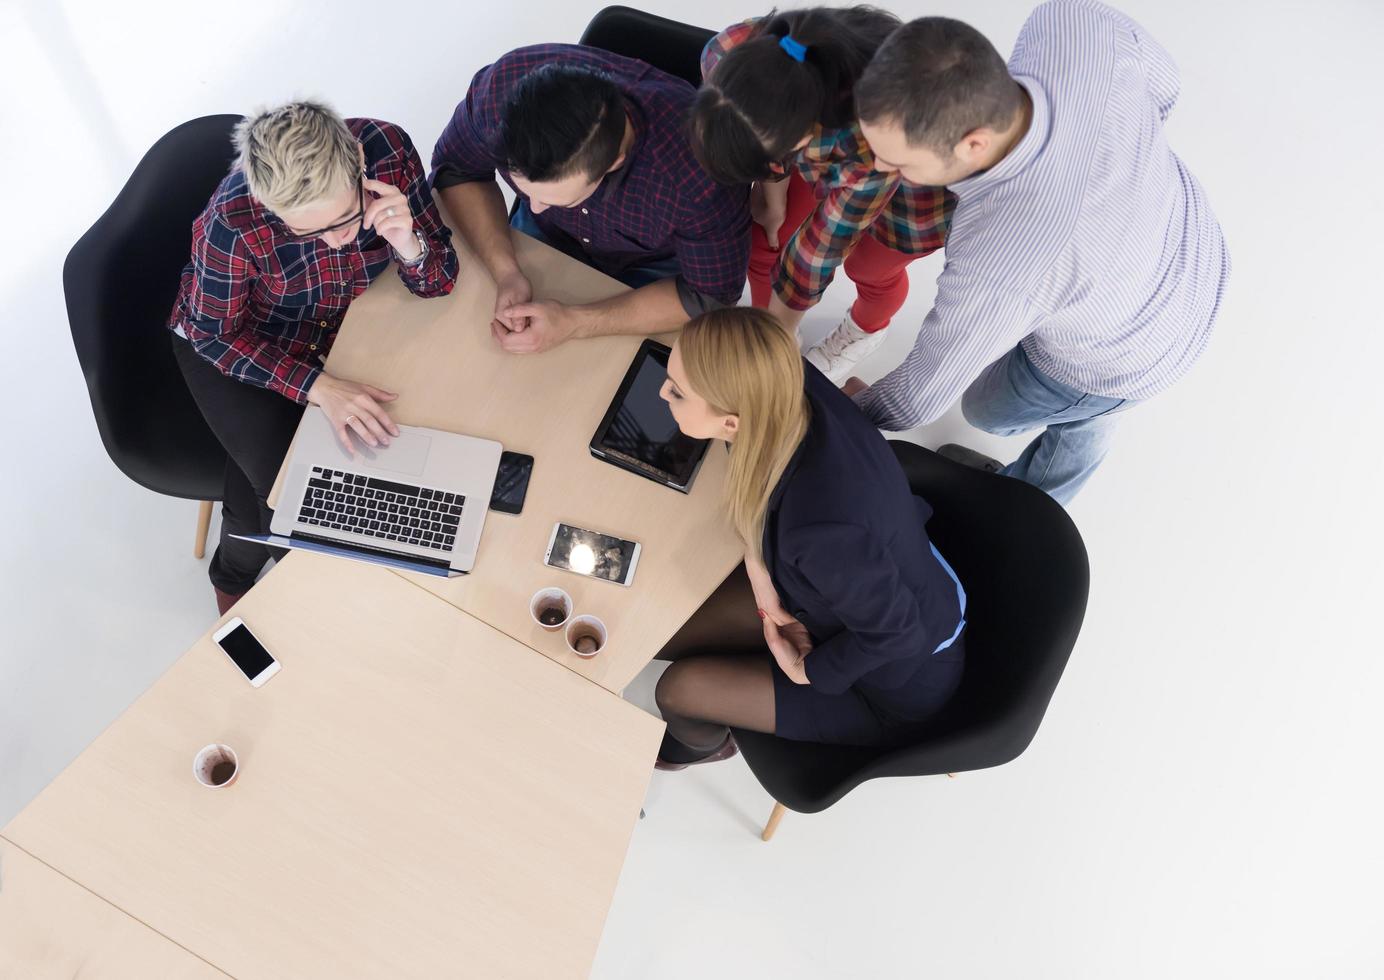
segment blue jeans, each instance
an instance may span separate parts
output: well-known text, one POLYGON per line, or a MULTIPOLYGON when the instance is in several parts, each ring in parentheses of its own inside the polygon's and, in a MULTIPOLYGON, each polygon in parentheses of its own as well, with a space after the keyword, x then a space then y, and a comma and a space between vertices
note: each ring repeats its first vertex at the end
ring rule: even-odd
MULTIPOLYGON (((527 201, 521 200, 510 220, 510 226, 527 235, 553 247, 588 265, 595 266, 577 244, 551 240, 537 223, 527 201)), ((632 288, 639 288, 657 281, 677 276, 681 272, 676 258, 671 256, 627 269, 612 277, 632 288)))
POLYGON ((1020 346, 990 365, 970 386, 962 397, 962 412, 969 423, 991 434, 1008 436, 1045 427, 1016 460, 1003 468, 1002 472, 1035 485, 1064 505, 1072 500, 1106 455, 1115 424, 1114 415, 1137 403, 1127 400, 1090 394, 1046 376, 1035 367, 1020 346))

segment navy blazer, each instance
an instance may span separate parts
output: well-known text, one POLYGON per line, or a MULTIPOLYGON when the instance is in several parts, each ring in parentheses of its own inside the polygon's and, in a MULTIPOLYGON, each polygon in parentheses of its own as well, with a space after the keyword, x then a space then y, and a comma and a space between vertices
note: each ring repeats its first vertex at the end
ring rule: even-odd
POLYGON ((811 365, 804 361, 811 418, 807 432, 771 496, 766 516, 763 546, 764 561, 785 609, 805 625, 815 644, 804 664, 810 685, 825 693, 842 693, 854 686, 866 694, 898 690, 906 685, 940 646, 956 636, 963 619, 958 584, 934 555, 924 526, 933 510, 912 492, 901 466, 887 442, 853 402, 811 365))

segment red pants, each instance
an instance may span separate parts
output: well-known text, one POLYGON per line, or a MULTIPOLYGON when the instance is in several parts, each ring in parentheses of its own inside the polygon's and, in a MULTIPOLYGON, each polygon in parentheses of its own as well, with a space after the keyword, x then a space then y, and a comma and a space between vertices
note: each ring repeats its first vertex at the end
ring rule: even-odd
MULTIPOLYGON (((905 301, 909 286, 906 267, 909 263, 924 256, 896 251, 881 244, 867 233, 862 236, 842 264, 845 274, 857 287, 857 298, 851 309, 851 317, 864 332, 872 333, 884 328, 905 301)), ((752 226, 752 244, 748 274, 753 307, 766 308, 771 294, 771 281, 780 253, 770 247, 762 228, 756 222, 752 226)), ((786 242, 816 208, 817 200, 811 188, 795 171, 789 178, 785 220, 779 234, 780 243, 786 242)))

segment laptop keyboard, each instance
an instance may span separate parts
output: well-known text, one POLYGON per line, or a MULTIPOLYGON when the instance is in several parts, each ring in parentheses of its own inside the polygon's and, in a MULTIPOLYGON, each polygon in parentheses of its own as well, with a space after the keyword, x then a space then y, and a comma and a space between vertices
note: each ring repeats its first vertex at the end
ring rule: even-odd
POLYGON ((388 542, 398 542, 449 553, 453 547, 465 500, 463 495, 314 466, 297 518, 297 524, 352 532, 388 542))

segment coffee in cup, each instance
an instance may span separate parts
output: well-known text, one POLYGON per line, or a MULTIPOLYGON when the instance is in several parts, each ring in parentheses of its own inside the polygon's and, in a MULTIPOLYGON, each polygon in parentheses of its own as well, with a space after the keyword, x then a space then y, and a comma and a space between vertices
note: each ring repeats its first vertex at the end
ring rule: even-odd
POLYGON ((583 615, 573 618, 566 631, 567 645, 573 653, 584 658, 594 657, 605 647, 608 634, 605 626, 599 618, 589 615, 583 615))
POLYGON ((558 631, 566 624, 572 613, 573 605, 570 595, 560 588, 553 587, 539 590, 532 598, 530 608, 532 618, 543 629, 552 632, 558 631))
POLYGON ((235 752, 229 746, 222 744, 210 744, 198 752, 193 761, 193 773, 198 782, 209 788, 221 788, 231 785, 238 776, 238 759, 235 752))

